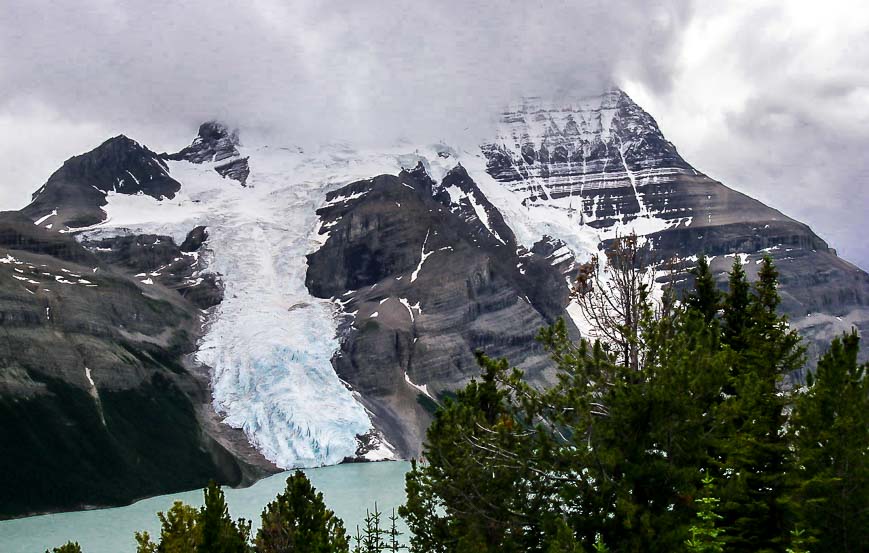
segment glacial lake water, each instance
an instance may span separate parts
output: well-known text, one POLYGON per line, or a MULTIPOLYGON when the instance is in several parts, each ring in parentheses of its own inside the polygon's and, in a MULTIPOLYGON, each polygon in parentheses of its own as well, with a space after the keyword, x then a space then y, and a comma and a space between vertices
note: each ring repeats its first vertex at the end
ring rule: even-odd
MULTIPOLYGON (((135 553, 134 532, 149 531, 152 536, 159 534, 159 522, 155 513, 168 510, 176 499, 197 506, 202 504, 202 489, 148 498, 128 506, 113 508, 52 514, 0 522, 0 553, 40 553, 69 541, 78 541, 84 553, 135 553)), ((350 464, 304 470, 313 485, 323 493, 326 504, 342 519, 349 534, 355 534, 356 525, 362 525, 367 509, 371 509, 376 502, 379 509, 387 515, 404 502, 404 476, 411 466, 406 461, 350 464)), ((263 507, 285 488, 285 481, 290 473, 281 473, 262 480, 250 487, 241 489, 224 488, 231 516, 235 518, 242 517, 252 520, 255 532, 263 507)))

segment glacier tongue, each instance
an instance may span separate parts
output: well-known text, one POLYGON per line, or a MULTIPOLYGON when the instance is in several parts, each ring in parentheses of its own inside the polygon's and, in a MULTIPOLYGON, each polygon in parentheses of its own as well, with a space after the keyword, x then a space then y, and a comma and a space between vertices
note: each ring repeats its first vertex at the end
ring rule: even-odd
POLYGON ((282 468, 335 464, 356 453, 357 438, 372 428, 368 414, 334 372, 330 360, 338 345, 333 302, 312 297, 305 288, 306 255, 319 246, 317 209, 324 203, 326 192, 351 181, 386 172, 395 173, 401 169, 395 155, 385 154, 363 157, 340 147, 310 158, 297 150, 262 147, 246 149, 252 171, 246 189, 220 177, 209 163, 169 162, 171 173, 183 186, 176 198, 160 201, 147 196, 110 195, 107 207, 108 220, 90 232, 104 234, 132 232, 167 234, 179 242, 194 225, 207 225, 209 232, 207 270, 220 274, 225 289, 223 302, 208 317, 196 359, 212 367, 213 404, 229 425, 243 429, 251 442, 270 460, 282 468))

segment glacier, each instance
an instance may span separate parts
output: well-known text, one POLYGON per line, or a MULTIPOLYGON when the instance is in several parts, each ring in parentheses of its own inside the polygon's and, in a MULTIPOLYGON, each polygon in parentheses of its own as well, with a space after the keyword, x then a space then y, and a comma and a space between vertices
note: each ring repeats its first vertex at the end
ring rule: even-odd
MULTIPOLYGON (((324 204, 327 193, 351 182, 384 173, 396 173, 422 159, 435 175, 449 170, 432 147, 423 153, 402 148, 361 153, 339 144, 326 145, 311 156, 298 148, 255 143, 240 147, 241 155, 249 157, 251 172, 245 188, 213 171, 216 162, 168 161, 169 173, 183 186, 173 199, 108 192, 105 222, 79 231, 90 237, 146 233, 169 235, 179 244, 194 226, 205 225, 209 233, 202 272, 218 273, 225 290, 223 302, 203 314, 203 332, 195 359, 211 368, 213 406, 227 425, 242 429, 252 444, 269 460, 282 468, 308 467, 335 464, 356 454, 357 437, 372 431, 371 418, 356 396, 336 374, 330 361, 338 346, 337 330, 340 302, 313 298, 305 288, 306 256, 324 243, 316 210, 324 204)), ((374 432, 378 445, 364 456, 372 460, 394 458, 390 444, 374 432)))

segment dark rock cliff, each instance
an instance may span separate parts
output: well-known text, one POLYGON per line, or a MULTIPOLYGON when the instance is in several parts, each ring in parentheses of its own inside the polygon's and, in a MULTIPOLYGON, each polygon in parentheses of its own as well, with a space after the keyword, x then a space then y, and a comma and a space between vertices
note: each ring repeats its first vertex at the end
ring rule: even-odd
POLYGON ((183 160, 198 164, 210 162, 216 163, 214 170, 223 177, 235 180, 245 187, 250 171, 248 157, 241 157, 237 147, 240 143, 237 131, 230 131, 224 124, 214 121, 202 123, 197 136, 191 144, 175 154, 162 154, 161 158, 178 161, 183 160))
MULTIPOLYGON (((763 255, 771 255, 781 273, 782 307, 809 342, 813 356, 837 333, 854 327, 869 332, 869 274, 841 259, 809 227, 696 171, 664 137, 653 118, 617 89, 599 97, 551 105, 533 99, 504 113, 500 133, 481 149, 486 172, 478 168, 479 151, 466 155, 443 146, 430 165, 465 161, 471 172, 458 164, 436 183, 421 166, 354 182, 328 194, 319 212, 322 245, 307 257, 306 286, 312 295, 334 301, 341 344, 331 363, 371 414, 376 430, 361 440, 374 449, 380 433, 401 456, 417 455, 436 403, 479 373, 473 353, 479 349, 522 366, 535 386, 551 382, 552 365, 534 340, 538 329, 566 315, 568 284, 577 271, 574 255, 588 255, 634 224, 646 238, 650 263, 686 270, 705 252, 722 287, 734 258, 740 256, 752 278, 763 255)), ((195 216, 180 226, 181 244, 162 234, 180 230, 153 224, 154 234, 136 234, 119 227, 76 232, 107 218, 102 208, 117 193, 173 199, 182 186, 167 171, 182 163, 204 164, 231 181, 180 196, 194 212, 224 192, 245 192, 219 208, 242 210, 245 233, 240 243, 256 248, 268 219, 257 217, 269 204, 244 204, 254 185, 311 175, 254 174, 236 133, 219 123, 203 123, 193 144, 174 154, 157 154, 122 135, 69 160, 34 195, 33 202, 19 213, 0 213, 0 451, 0 485, 10 492, 0 497, 0 517, 38 511, 123 503, 140 496, 200 486, 210 478, 237 484, 274 470, 239 432, 221 423, 211 404, 208 369, 192 361, 205 316, 220 317, 224 291, 220 276, 209 272, 201 261, 218 255, 209 248, 209 229, 217 240, 223 227, 204 228, 195 216)), ((343 182, 347 152, 312 160, 317 178, 343 182)), ((291 272, 281 259, 246 259, 244 268, 256 280, 258 267, 291 272)), ((235 290, 227 284, 227 301, 246 291, 255 299, 236 310, 255 305, 261 287, 235 290)), ((307 239, 309 230, 290 220, 279 228, 307 239)), ((294 201, 320 202, 286 187, 279 192, 294 201)), ((286 167, 306 167, 307 158, 286 167)))
POLYGON ((0 417, 0 485, 5 491, 0 500, 0 518, 28 513, 125 503, 140 497, 201 486, 212 479, 231 484, 249 482, 269 469, 254 453, 240 451, 233 439, 214 425, 206 372, 191 362, 203 307, 219 300, 219 289, 205 291, 202 282, 190 282, 196 256, 183 254, 168 237, 133 236, 90 244, 90 251, 69 236, 41 228, 19 212, 0 213, 0 417), (139 271, 161 272, 161 276, 148 277, 139 271))
POLYGON ((315 296, 334 299, 345 315, 340 352, 333 360, 338 375, 358 391, 388 440, 404 455, 417 455, 434 405, 441 397, 480 373, 473 353, 480 349, 493 356, 505 356, 527 370, 530 380, 542 385, 550 380, 552 365, 534 339, 538 329, 560 317, 567 302, 567 284, 573 265, 551 260, 552 246, 543 245, 530 252, 518 247, 512 233, 463 168, 457 167, 437 186, 419 166, 396 176, 384 175, 349 185, 328 195, 327 206, 318 211, 328 238, 322 248, 308 257, 307 285, 315 296), (479 219, 469 197, 488 213, 488 226, 479 219))
POLYGON ((42 226, 57 231, 97 224, 105 220, 107 214, 100 208, 107 204, 106 195, 110 192, 124 194, 145 194, 157 198, 172 198, 181 186, 169 174, 165 163, 158 155, 125 136, 121 135, 108 140, 92 151, 67 160, 32 197, 32 202, 21 212, 42 226))

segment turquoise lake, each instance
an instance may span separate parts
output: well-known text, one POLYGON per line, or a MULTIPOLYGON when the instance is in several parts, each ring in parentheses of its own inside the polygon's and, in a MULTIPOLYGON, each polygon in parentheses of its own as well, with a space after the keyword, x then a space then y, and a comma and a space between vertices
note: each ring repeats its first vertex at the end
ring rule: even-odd
MULTIPOLYGON (((152 536, 159 533, 158 511, 167 511, 176 499, 198 507, 202 502, 202 490, 193 490, 145 499, 131 505, 122 507, 44 515, 0 522, 0 553, 40 553, 71 540, 79 542, 84 553, 135 553, 134 532, 149 531, 152 536)), ((323 493, 327 506, 343 519, 348 532, 352 535, 365 518, 366 509, 372 509, 376 501, 378 508, 387 515, 404 502, 404 476, 411 466, 406 461, 350 464, 304 470, 314 486, 323 493)), ((232 518, 242 517, 252 520, 255 532, 263 507, 283 490, 288 473, 281 473, 262 480, 250 487, 241 489, 224 488, 232 518)))

